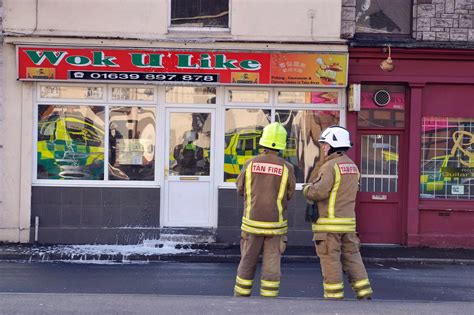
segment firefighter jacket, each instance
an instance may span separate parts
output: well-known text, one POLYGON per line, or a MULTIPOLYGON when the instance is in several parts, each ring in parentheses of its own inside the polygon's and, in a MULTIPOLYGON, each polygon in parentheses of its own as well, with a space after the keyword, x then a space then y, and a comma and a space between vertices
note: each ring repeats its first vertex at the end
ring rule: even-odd
POLYGON ((345 154, 341 152, 335 152, 328 156, 326 161, 321 167, 319 171, 318 176, 309 183, 309 187, 304 190, 306 198, 317 202, 319 213, 319 218, 312 225, 313 232, 325 232, 346 233, 355 232, 356 223, 355 218, 355 210, 356 196, 359 184, 359 172, 357 167, 351 159, 345 154))
POLYGON ((263 153, 248 161, 244 165, 236 183, 238 193, 244 196, 244 210, 241 229, 246 232, 259 235, 283 235, 287 233, 288 224, 286 211, 287 209, 287 200, 292 198, 295 188, 295 178, 293 166, 279 157, 271 151, 264 151, 263 153))

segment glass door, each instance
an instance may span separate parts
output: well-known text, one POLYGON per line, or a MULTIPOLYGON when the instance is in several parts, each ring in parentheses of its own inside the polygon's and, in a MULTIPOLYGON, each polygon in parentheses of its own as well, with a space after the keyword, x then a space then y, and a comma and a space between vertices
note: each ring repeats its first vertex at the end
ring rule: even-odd
POLYGON ((174 109, 168 108, 166 113, 165 181, 164 190, 165 215, 163 225, 170 227, 212 227, 212 222, 214 187, 213 165, 214 151, 214 109, 174 109))

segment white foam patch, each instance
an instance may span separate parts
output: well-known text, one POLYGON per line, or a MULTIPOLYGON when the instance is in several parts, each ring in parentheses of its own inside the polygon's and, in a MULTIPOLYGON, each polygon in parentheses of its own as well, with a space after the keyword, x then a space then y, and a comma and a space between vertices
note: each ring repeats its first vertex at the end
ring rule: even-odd
POLYGON ((149 264, 149 261, 135 261, 125 260, 121 261, 105 260, 60 260, 58 261, 62 263, 75 264, 80 264, 101 265, 121 265, 125 264, 138 265, 142 265, 149 264))
POLYGON ((115 255, 120 254, 125 256, 134 255, 143 255, 172 254, 189 253, 197 251, 193 249, 178 248, 180 249, 175 248, 176 243, 164 243, 162 248, 146 246, 142 244, 136 245, 78 245, 66 246, 60 251, 66 254, 77 254, 81 255, 86 254, 115 255))
MULTIPOLYGON (((65 245, 45 246, 29 248, 25 248, 23 252, 25 253, 36 254, 43 256, 50 254, 57 254, 69 256, 78 255, 102 255, 106 256, 119 255, 127 256, 134 255, 141 255, 145 256, 158 255, 171 255, 175 254, 192 253, 198 252, 203 250, 189 248, 190 246, 183 246, 183 243, 169 242, 163 242, 155 241, 151 247, 149 241, 148 243, 133 245, 65 245), (180 248, 175 248, 178 243, 180 248)), ((108 259, 105 256, 104 259, 108 259)))

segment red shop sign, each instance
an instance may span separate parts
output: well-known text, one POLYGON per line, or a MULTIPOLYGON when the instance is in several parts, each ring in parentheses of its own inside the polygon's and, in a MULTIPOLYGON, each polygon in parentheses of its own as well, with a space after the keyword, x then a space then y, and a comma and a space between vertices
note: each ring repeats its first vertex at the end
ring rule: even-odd
POLYGON ((336 54, 320 53, 275 53, 215 51, 209 52, 185 51, 142 50, 42 47, 18 47, 18 80, 24 80, 113 81, 141 81, 161 83, 172 82, 197 83, 254 84, 304 85, 345 86, 347 74, 347 54, 341 53, 336 54))

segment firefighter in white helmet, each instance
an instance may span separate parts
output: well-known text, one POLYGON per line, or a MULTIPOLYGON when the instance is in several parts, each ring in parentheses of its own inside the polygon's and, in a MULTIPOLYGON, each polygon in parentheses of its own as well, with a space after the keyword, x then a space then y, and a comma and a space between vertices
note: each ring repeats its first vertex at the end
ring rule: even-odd
POLYGON ((344 297, 343 270, 347 275, 350 283, 358 299, 370 299, 373 292, 360 253, 360 241, 356 232, 355 207, 360 175, 357 167, 354 163, 345 153, 352 145, 349 132, 343 127, 335 125, 323 130, 319 139, 326 161, 321 167, 316 178, 304 187, 303 192, 306 198, 317 203, 317 207, 319 211, 319 217, 312 223, 313 237, 317 254, 320 260, 323 278, 324 297, 328 299, 340 299, 344 297))
POLYGON ((280 281, 280 265, 281 255, 286 248, 287 234, 287 202, 293 195, 295 188, 295 178, 293 166, 278 156, 278 151, 286 149, 287 132, 280 123, 273 123, 266 126, 259 141, 260 146, 264 148, 263 153, 251 159, 244 164, 241 172, 237 179, 237 190, 239 194, 244 196, 244 210, 241 229, 241 258, 237 273, 236 282, 234 289, 234 296, 250 296, 259 256, 262 252, 263 258, 260 292, 260 296, 271 297, 277 297, 279 293, 280 281))

